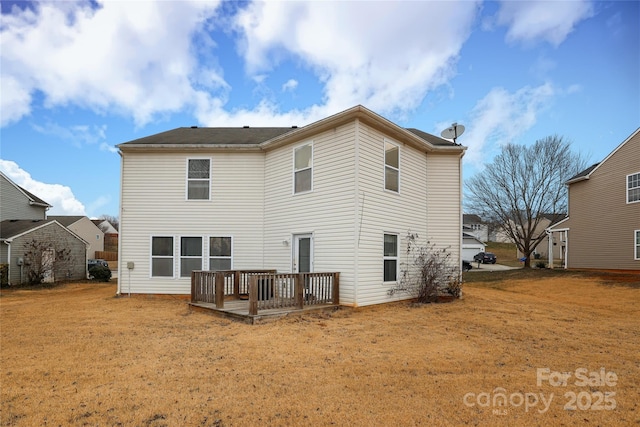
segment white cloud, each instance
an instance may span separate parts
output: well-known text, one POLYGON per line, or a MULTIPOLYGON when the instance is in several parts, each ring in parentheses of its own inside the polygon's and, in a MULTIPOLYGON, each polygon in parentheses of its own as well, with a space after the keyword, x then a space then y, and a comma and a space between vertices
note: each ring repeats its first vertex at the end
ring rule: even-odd
POLYGON ((559 46, 575 28, 579 22, 593 16, 593 6, 590 0, 557 1, 551 2, 547 0, 531 0, 523 1, 503 0, 500 5, 500 9, 497 16, 497 24, 508 26, 506 38, 510 42, 521 42, 529 45, 539 40, 543 40, 555 46, 559 46))
POLYGON ((315 73, 324 85, 323 113, 331 114, 357 104, 362 104, 382 114, 407 112, 418 106, 427 92, 447 82, 455 73, 455 66, 462 44, 466 41, 479 9, 476 2, 260 2, 250 4, 236 19, 237 30, 243 35, 241 50, 251 74, 261 74, 271 70, 286 58, 301 62, 315 73))
POLYGON ((476 166, 481 166, 487 158, 491 158, 494 150, 504 144, 512 142, 525 133, 536 123, 537 117, 548 105, 557 91, 552 85, 547 83, 537 87, 525 87, 513 93, 509 92, 503 88, 494 88, 482 99, 475 106, 471 113, 469 125, 465 134, 459 142, 468 147, 464 158, 466 162, 476 166))
POLYGON ((282 85, 282 91, 285 92, 292 92, 296 89, 298 85, 298 81, 297 81, 294 79, 289 79, 286 83, 282 85))
POLYGON ((107 125, 74 125, 67 127, 62 126, 56 123, 50 122, 46 122, 45 124, 41 125, 36 124, 32 125, 33 129, 42 134, 54 136, 63 140, 72 142, 74 145, 79 147, 85 144, 94 145, 106 140, 107 125))
POLYGON ((0 159, 0 170, 15 183, 46 202, 53 206, 47 212, 48 215, 85 215, 85 208, 83 204, 75 198, 71 189, 67 186, 56 184, 48 184, 34 180, 29 173, 19 167, 16 162, 0 159))
POLYGON ((111 145, 105 142, 102 142, 100 145, 100 150, 105 151, 116 154, 118 153, 118 149, 113 145, 111 145))
POLYGON ((74 104, 99 112, 114 111, 133 116, 137 124, 144 124, 161 112, 176 112, 190 104, 194 96, 208 96, 208 92, 195 89, 195 85, 210 91, 226 92, 228 88, 216 66, 197 63, 192 47, 193 39, 207 40, 202 30, 205 20, 214 14, 217 6, 216 2, 182 1, 178 2, 98 2, 97 6, 88 2, 43 2, 24 9, 14 7, 11 14, 3 14, 0 47, 2 58, 2 126, 29 114, 35 91, 41 91, 46 107, 74 104))

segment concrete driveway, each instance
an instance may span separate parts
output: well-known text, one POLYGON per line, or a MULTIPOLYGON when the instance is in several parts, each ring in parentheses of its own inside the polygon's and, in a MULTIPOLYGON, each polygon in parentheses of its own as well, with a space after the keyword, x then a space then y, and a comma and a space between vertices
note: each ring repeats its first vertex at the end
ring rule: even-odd
POLYGON ((471 263, 471 264, 473 268, 469 271, 471 272, 482 271, 500 271, 516 269, 523 268, 521 267, 512 267, 499 264, 479 264, 476 262, 471 263))

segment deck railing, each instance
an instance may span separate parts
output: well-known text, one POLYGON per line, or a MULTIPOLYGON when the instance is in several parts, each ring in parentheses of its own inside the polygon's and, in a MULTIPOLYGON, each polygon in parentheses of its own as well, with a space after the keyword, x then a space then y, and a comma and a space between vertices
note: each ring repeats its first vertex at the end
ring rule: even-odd
POLYGON ((216 303, 216 295, 223 300, 225 296, 232 296, 239 300, 240 295, 249 295, 249 276, 257 274, 271 274, 276 273, 276 270, 236 270, 214 271, 199 271, 192 271, 191 278, 191 302, 199 302, 216 303))
POLYGON ((339 273, 295 273, 279 274, 274 270, 235 270, 233 271, 193 271, 191 279, 191 302, 201 302, 214 303, 218 309, 224 308, 225 296, 232 296, 236 299, 246 295, 249 303, 249 315, 256 315, 258 310, 273 309, 302 309, 306 306, 334 304, 339 304, 339 273))

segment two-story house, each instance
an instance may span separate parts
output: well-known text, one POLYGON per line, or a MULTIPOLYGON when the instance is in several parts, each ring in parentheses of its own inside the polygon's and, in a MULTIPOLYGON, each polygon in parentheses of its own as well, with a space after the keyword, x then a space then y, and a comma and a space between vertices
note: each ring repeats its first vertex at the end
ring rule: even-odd
POLYGON ((567 181, 569 196, 569 210, 567 218, 550 227, 552 238, 549 243, 549 265, 554 257, 563 259, 565 268, 640 270, 640 127, 606 157, 603 161, 588 168, 567 181))
POLYGON ((54 219, 47 218, 46 213, 51 205, 19 186, 2 173, 0 173, 0 263, 2 267, 2 284, 20 284, 29 281, 29 271, 41 272, 45 281, 86 278, 87 264, 86 259, 87 242, 54 219), (57 252, 63 249, 67 251, 65 260, 55 258, 57 252))
POLYGON ((191 270, 216 270, 269 268, 283 272, 340 271, 340 304, 355 306, 375 304, 407 297, 397 294, 390 296, 389 291, 398 281, 405 261, 406 235, 409 230, 432 243, 451 252, 451 260, 461 267, 461 161, 465 147, 415 129, 405 129, 360 105, 303 127, 279 128, 179 128, 118 145, 122 159, 119 252, 120 272, 117 292, 172 294, 189 294, 191 270))
POLYGON ((57 216, 48 216, 49 219, 53 219, 55 220, 82 238, 87 242, 87 259, 92 259, 97 258, 95 253, 104 251, 105 233, 91 220, 86 216, 55 215, 57 216))

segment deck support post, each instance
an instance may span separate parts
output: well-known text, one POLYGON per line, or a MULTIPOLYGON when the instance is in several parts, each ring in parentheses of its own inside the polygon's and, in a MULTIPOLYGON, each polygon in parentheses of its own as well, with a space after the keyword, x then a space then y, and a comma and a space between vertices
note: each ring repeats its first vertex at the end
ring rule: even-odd
POLYGON ((253 315, 253 316, 257 315, 258 309, 258 285, 257 283, 258 279, 258 275, 251 275, 249 278, 249 315, 253 315))
POLYGON ((294 280, 295 302, 297 309, 303 309, 304 301, 304 285, 305 281, 304 278, 304 274, 300 273, 295 276, 294 280))
POLYGON ((235 271, 234 272, 234 298, 239 300, 240 296, 240 288, 241 272, 237 270, 235 271))
POLYGON ((196 287, 195 283, 196 277, 195 271, 192 271, 191 274, 191 303, 196 302, 196 287))
POLYGON ((225 276, 223 272, 219 271, 215 273, 215 300, 216 308, 220 309, 224 307, 224 288, 225 276))
POLYGON ((335 272, 333 278, 333 288, 332 290, 333 304, 338 305, 339 305, 339 278, 340 272, 335 272))

